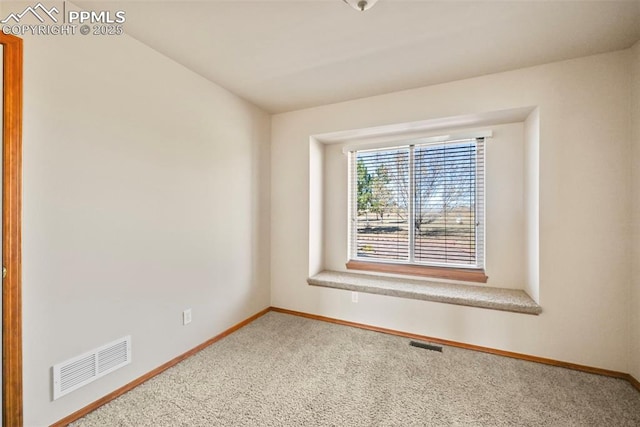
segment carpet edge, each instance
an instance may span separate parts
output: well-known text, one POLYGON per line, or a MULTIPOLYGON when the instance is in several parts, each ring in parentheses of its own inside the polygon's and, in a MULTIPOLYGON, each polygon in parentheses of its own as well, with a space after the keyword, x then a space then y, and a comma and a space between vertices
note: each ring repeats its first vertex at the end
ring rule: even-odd
POLYGON ((630 374, 621 372, 560 361, 552 359, 501 350, 432 337, 343 320, 276 307, 270 306, 253 315, 210 339, 160 366, 60 420, 54 423, 49 427, 64 427, 90 413, 134 388, 225 337, 238 330, 271 311, 290 315, 373 331, 407 338, 433 342, 444 345, 528 361, 610 377, 626 380, 640 393, 640 382, 630 374))
POLYGON ((640 391, 640 381, 630 374, 627 374, 627 379, 631 384, 632 386, 638 390, 639 393, 640 391))
POLYGON ((599 368, 530 355, 485 347, 432 337, 384 328, 317 315, 286 309, 275 307, 271 307, 271 311, 342 325, 398 336, 441 344, 464 349, 476 351, 533 362, 559 367, 615 378, 627 380, 640 392, 640 383, 627 373, 599 368))
POLYGON ((236 324, 226 330, 178 356, 152 370, 97 400, 54 423, 49 427, 64 427, 86 415, 138 386, 204 349, 259 318, 271 311, 271 307, 267 307, 259 312, 236 324))

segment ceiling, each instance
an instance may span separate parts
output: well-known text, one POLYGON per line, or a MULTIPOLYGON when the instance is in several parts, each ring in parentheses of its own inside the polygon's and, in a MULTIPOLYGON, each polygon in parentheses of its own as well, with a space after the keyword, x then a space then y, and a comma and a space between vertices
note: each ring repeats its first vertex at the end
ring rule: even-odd
POLYGON ((159 52, 271 113, 283 112, 446 82, 631 47, 640 37, 640 1, 469 1, 379 0, 373 8, 365 12, 355 11, 340 0, 230 1, 74 1, 80 6, 90 10, 126 10, 125 32, 159 52))

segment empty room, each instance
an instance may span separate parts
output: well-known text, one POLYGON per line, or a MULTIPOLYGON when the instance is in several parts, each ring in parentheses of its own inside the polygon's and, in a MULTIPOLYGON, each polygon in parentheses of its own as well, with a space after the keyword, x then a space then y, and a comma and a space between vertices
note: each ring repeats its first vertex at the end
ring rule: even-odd
POLYGON ((2 425, 11 427, 72 426, 640 426, 640 1, 229 0, 163 1, 146 0, 2 1, 0 8, 3 96, 3 160, 2 425))

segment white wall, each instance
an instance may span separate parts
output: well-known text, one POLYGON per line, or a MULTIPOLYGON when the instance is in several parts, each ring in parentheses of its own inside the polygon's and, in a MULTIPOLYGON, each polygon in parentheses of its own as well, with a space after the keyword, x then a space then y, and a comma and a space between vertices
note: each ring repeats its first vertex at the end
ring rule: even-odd
POLYGON ((523 190, 525 218, 525 264, 525 290, 536 302, 540 303, 540 294, 539 290, 540 282, 540 254, 539 249, 540 239, 539 220, 540 214, 539 205, 540 161, 540 113, 537 107, 527 118, 525 122, 524 139, 525 143, 524 186, 523 190))
POLYGON ((632 104, 632 114, 631 119, 632 123, 633 165, 633 184, 632 188, 633 210, 631 218, 633 226, 633 260, 632 281, 631 334, 632 352, 630 373, 640 382, 640 42, 637 42, 632 49, 632 91, 633 95, 632 104))
POLYGON ((24 262, 24 402, 25 426, 41 426, 55 422, 269 306, 269 145, 270 119, 269 115, 127 36, 97 37, 79 35, 70 37, 32 37, 25 39, 24 184, 23 258, 24 262), (50 366, 128 334, 132 334, 134 363, 52 403, 50 366), (193 311, 193 323, 182 327, 182 311, 189 306, 193 311))
POLYGON ((461 81, 277 115, 272 119, 271 280, 272 305, 285 308, 442 338, 625 372, 629 369, 629 339, 630 223, 630 133, 629 114, 630 96, 630 51, 622 51, 461 81), (309 268, 309 136, 339 131, 469 114, 476 114, 525 107, 539 107, 539 271, 541 315, 535 316, 362 293, 358 304, 351 303, 349 292, 306 285, 309 268))
MULTIPOLYGON (((522 122, 489 126, 494 135, 485 144, 486 180, 486 233, 491 236, 486 243, 486 265, 485 272, 490 277, 485 286, 525 289, 525 270, 524 247, 525 238, 523 192, 524 150, 524 127, 522 122)), ((316 178, 311 172, 312 182, 315 178, 324 181, 324 198, 324 258, 323 269, 337 271, 347 271, 345 263, 349 258, 348 251, 348 156, 342 152, 345 144, 338 143, 324 145, 324 173, 316 178)))

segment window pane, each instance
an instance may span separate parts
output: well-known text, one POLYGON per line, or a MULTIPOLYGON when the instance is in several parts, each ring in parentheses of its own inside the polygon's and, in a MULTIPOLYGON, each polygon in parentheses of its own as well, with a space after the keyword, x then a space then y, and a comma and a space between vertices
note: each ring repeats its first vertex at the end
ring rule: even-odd
POLYGON ((476 265, 476 141, 467 142, 415 147, 415 219, 414 223, 415 243, 415 261, 430 263, 476 265))
POLYGON ((384 260, 396 260, 407 261, 409 257, 409 221, 408 217, 409 203, 409 149, 393 149, 381 151, 358 152, 356 158, 355 176, 357 191, 357 199, 354 203, 355 217, 355 248, 357 257, 384 260))

